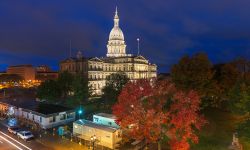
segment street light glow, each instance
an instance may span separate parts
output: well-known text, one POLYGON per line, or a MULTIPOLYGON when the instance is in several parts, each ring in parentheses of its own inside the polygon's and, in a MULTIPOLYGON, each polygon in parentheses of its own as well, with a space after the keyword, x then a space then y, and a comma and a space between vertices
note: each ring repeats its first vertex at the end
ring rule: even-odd
POLYGON ((79 109, 78 114, 82 114, 82 110, 80 110, 79 109))

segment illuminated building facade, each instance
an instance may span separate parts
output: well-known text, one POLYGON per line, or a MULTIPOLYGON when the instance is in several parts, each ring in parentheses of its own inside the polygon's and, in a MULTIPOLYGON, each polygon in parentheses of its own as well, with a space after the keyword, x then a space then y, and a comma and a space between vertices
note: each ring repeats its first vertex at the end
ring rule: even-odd
POLYGON ((107 52, 106 57, 100 57, 86 58, 82 56, 81 52, 78 52, 76 58, 69 58, 60 62, 60 72, 67 71, 71 73, 75 74, 79 73, 88 78, 89 84, 93 89, 94 93, 92 94, 101 95, 102 93, 102 89, 105 85, 106 77, 112 74, 112 73, 123 72, 127 75, 129 79, 133 80, 142 79, 146 79, 155 78, 157 75, 157 67, 155 64, 151 64, 146 58, 140 55, 134 55, 126 53, 126 47, 124 35, 119 25, 119 18, 117 8, 116 10, 114 20, 114 26, 111 31, 109 37, 107 48, 107 52))
POLYGON ((94 135, 95 137, 98 145, 106 147, 110 149, 117 149, 117 148, 119 144, 117 143, 121 142, 122 138, 122 132, 119 126, 117 126, 113 118, 115 117, 111 114, 107 114, 101 113, 93 116, 93 122, 88 120, 82 119, 78 120, 73 123, 73 135, 78 136, 78 138, 83 139, 87 141, 92 142, 91 139, 94 135))

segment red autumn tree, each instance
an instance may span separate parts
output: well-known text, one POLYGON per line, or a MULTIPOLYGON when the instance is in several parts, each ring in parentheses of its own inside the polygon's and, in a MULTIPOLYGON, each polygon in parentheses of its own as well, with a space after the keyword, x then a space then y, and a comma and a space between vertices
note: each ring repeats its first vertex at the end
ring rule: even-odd
POLYGON ((200 105, 200 101, 199 97, 196 92, 192 91, 186 93, 176 90, 175 86, 170 82, 165 80, 152 83, 146 80, 140 80, 136 82, 131 82, 126 85, 119 96, 118 101, 113 107, 113 113, 117 118, 117 122, 123 130, 125 136, 138 140, 145 140, 146 143, 159 143, 164 141, 163 138, 168 143, 172 150, 189 150, 189 141, 196 143, 198 142, 198 138, 195 132, 196 129, 200 130, 205 121, 199 114, 200 105))

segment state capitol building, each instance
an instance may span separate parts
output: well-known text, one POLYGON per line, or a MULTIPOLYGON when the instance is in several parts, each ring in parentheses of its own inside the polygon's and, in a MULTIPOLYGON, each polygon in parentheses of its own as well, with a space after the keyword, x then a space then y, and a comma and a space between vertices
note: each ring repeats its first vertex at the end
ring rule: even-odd
POLYGON ((124 39, 124 35, 119 25, 119 18, 117 8, 116 10, 114 20, 114 26, 111 31, 109 35, 109 39, 107 45, 107 52, 106 57, 102 57, 100 58, 96 57, 90 58, 86 58, 82 56, 81 52, 78 52, 75 58, 71 57, 67 59, 60 62, 60 72, 67 71, 73 74, 82 73, 87 79, 88 77, 89 84, 93 89, 94 94, 98 95, 102 95, 102 89, 105 85, 106 77, 114 73, 120 72, 124 72, 130 80, 144 79, 148 79, 153 78, 157 76, 157 65, 149 63, 149 60, 145 59, 143 56, 139 55, 126 54, 126 44, 124 39))

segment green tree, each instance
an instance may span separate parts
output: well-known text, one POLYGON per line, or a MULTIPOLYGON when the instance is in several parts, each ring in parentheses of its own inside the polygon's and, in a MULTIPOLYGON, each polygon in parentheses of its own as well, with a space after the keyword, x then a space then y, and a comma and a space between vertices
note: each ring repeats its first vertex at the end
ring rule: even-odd
POLYGON ((41 99, 44 99, 50 102, 54 103, 55 102, 59 102, 55 100, 58 100, 60 98, 61 94, 60 88, 59 87, 57 81, 52 80, 48 80, 42 83, 41 84, 38 88, 37 93, 37 97, 41 99))
POLYGON ((244 82, 237 82, 231 90, 230 89, 229 96, 230 101, 229 104, 231 109, 234 113, 242 115, 246 115, 250 117, 250 85, 248 85, 244 82))
POLYGON ((65 72, 60 73, 57 81, 58 82, 58 86, 59 86, 62 93, 62 98, 67 98, 70 94, 72 91, 72 85, 73 79, 73 75, 68 72, 65 71, 65 72))
POLYGON ((212 69, 212 64, 205 53, 198 53, 191 57, 187 56, 182 57, 178 63, 174 65, 171 69, 171 77, 177 88, 184 91, 193 90, 197 91, 203 100, 203 103, 207 105, 216 96, 214 96, 217 90, 216 83, 212 80, 214 75, 214 71, 212 69))
POLYGON ((103 89, 103 96, 102 96, 105 101, 106 104, 110 104, 111 105, 117 101, 118 96, 120 93, 125 84, 128 83, 129 79, 125 73, 121 72, 117 73, 112 74, 106 78, 106 85, 103 89))
POLYGON ((90 89, 88 85, 88 81, 86 77, 85 79, 84 76, 80 74, 76 74, 78 75, 75 75, 72 83, 73 99, 74 100, 69 100, 72 102, 70 102, 71 104, 76 106, 77 105, 82 104, 87 101, 88 97, 90 96, 91 92, 89 89, 90 89))

